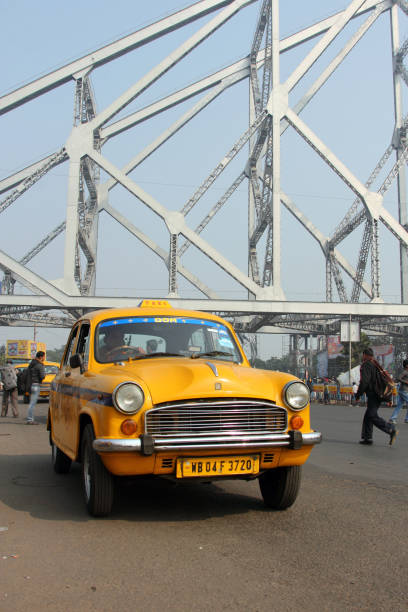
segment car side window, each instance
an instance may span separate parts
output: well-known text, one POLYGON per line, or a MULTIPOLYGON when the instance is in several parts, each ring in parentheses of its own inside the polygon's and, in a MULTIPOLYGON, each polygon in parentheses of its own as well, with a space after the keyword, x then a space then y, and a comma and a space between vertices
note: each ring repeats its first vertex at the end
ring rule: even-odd
POLYGON ((83 362, 85 369, 88 369, 89 353, 90 327, 89 323, 83 323, 80 329, 77 347, 75 352, 78 353, 82 356, 83 362))
POLYGON ((65 366, 69 364, 69 360, 73 352, 77 337, 79 326, 77 326, 72 330, 71 334, 65 354, 63 364, 65 366))

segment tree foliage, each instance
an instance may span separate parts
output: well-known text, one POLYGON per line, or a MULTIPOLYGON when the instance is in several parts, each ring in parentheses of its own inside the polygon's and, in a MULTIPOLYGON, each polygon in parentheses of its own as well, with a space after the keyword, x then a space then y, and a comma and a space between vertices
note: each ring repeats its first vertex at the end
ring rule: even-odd
POLYGON ((281 357, 271 357, 267 360, 263 360, 259 358, 257 358, 251 361, 251 365, 255 368, 285 372, 290 372, 290 355, 284 355, 281 357))

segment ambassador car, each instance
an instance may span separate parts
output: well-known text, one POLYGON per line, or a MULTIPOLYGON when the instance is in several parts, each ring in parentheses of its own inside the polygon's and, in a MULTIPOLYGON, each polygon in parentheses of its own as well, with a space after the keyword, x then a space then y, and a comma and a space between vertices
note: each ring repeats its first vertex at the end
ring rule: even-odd
POLYGON ((301 469, 315 444, 321 442, 321 434, 311 429, 309 414, 309 391, 304 383, 290 374, 252 369, 231 325, 217 316, 200 312, 174 309, 164 300, 145 300, 137 308, 101 310, 84 315, 72 328, 58 373, 52 383, 48 421, 53 465, 56 473, 67 473, 73 460, 81 463, 84 498, 89 513, 94 516, 109 515, 114 499, 114 478, 122 476, 154 475, 170 477, 178 481, 210 481, 234 478, 247 480, 258 479, 262 496, 267 507, 282 510, 294 504, 300 487, 301 469))

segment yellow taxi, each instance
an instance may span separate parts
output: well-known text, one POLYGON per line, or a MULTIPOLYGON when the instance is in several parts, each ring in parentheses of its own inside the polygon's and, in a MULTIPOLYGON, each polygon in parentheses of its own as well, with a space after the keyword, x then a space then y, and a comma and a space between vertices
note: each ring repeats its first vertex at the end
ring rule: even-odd
POLYGON ((300 487, 301 469, 315 444, 321 442, 321 433, 311 429, 309 413, 309 390, 303 382, 290 374, 252 369, 231 325, 220 317, 202 312, 174 309, 165 300, 143 300, 138 308, 101 310, 84 315, 72 328, 58 373, 52 383, 48 421, 53 465, 56 473, 68 473, 73 460, 81 462, 84 497, 88 512, 94 516, 104 516, 110 513, 114 499, 114 478, 121 476, 154 475, 170 477, 176 480, 259 479, 260 490, 267 508, 285 509, 294 503, 300 487))
MULTIPOLYGON (((40 394, 39 399, 44 399, 48 400, 50 393, 51 383, 55 377, 59 369, 59 364, 55 362, 48 361, 44 361, 45 377, 42 382, 40 386, 40 394)), ((18 388, 18 393, 23 396, 23 402, 27 404, 29 403, 30 394, 24 390, 21 384, 20 380, 20 376, 23 372, 29 365, 29 363, 20 363, 14 367, 17 371, 18 376, 17 380, 18 388)))

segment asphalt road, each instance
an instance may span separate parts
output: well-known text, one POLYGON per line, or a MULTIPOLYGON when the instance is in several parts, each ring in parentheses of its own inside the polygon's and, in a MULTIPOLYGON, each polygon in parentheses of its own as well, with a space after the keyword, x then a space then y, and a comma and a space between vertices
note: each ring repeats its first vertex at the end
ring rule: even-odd
MULTIPOLYGON (((401 423, 397 443, 389 448, 386 435, 376 430, 373 447, 357 445, 363 409, 359 407, 313 405, 313 426, 324 433, 324 443, 315 448, 303 472, 302 489, 294 506, 283 512, 265 511, 256 482, 225 482, 221 484, 174 484, 161 480, 144 480, 135 484, 121 483, 113 513, 108 519, 91 519, 83 506, 78 465, 68 475, 60 476, 52 471, 45 419, 48 404, 41 404, 38 413, 42 426, 26 427, 22 419, 0 418, 0 611, 139 611, 307 611, 408 611, 407 557, 408 485, 408 425, 401 423)), ((383 413, 388 419, 390 410, 383 408, 383 413)))

